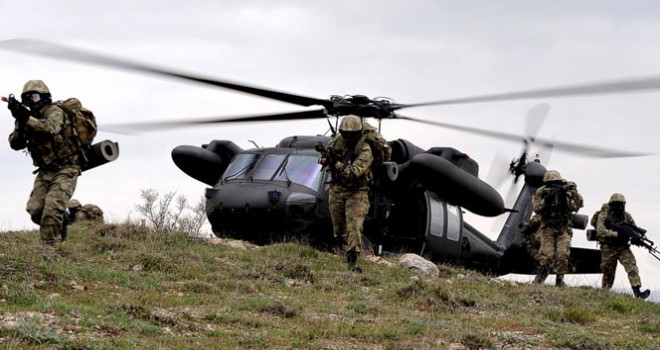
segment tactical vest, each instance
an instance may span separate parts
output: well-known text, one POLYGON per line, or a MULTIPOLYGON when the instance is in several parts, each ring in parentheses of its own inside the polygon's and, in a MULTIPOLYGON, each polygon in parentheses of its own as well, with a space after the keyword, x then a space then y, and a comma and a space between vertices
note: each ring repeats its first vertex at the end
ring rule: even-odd
MULTIPOLYGON (((350 163, 351 164, 356 160, 366 142, 366 135, 363 135, 352 150, 349 150, 346 143, 341 135, 337 135, 332 145, 332 146, 336 153, 339 161, 346 165, 350 163)), ((341 172, 333 167, 332 170, 333 178, 333 182, 337 182, 345 186, 352 188, 361 188, 369 186, 373 181, 373 175, 371 167, 363 174, 358 181, 352 180, 342 176, 341 172)))
POLYGON ((27 129, 25 133, 27 144, 27 148, 33 160, 34 165, 40 168, 48 168, 79 164, 77 147, 74 141, 74 134, 72 125, 70 120, 62 109, 52 104, 45 107, 42 111, 40 120, 48 118, 51 114, 59 112, 62 113, 63 121, 61 129, 59 133, 55 135, 44 133, 39 133, 27 129))

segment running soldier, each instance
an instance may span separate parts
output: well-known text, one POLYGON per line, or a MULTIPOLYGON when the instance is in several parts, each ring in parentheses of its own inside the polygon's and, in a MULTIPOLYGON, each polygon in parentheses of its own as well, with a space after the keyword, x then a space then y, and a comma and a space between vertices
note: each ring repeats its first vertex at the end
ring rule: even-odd
POLYGON ((360 118, 354 115, 347 115, 342 120, 339 127, 339 134, 325 147, 333 157, 322 156, 321 163, 331 168, 332 179, 329 191, 329 204, 334 236, 344 242, 347 262, 350 269, 356 271, 361 271, 357 265, 357 259, 362 249, 361 239, 364 221, 370 205, 369 200, 369 187, 373 180, 373 176, 370 168, 374 159, 370 145, 365 140, 363 133, 363 124, 360 118))
POLYGON ((544 185, 536 191, 534 201, 534 211, 541 216, 541 241, 539 263, 539 270, 534 281, 541 284, 552 270, 556 275, 556 285, 562 287, 567 286, 563 280, 565 274, 569 272, 568 262, 572 235, 571 226, 574 213, 578 210, 582 200, 574 183, 570 187, 557 171, 549 170, 544 175, 544 185))
POLYGON ((636 260, 630 248, 631 237, 623 231, 621 232, 616 231, 615 226, 626 223, 634 225, 634 221, 631 215, 625 211, 626 199, 621 193, 614 193, 607 204, 599 214, 597 220, 597 236, 600 244, 601 254, 602 288, 609 289, 613 286, 617 265, 617 261, 620 261, 626 272, 635 297, 642 299, 648 298, 650 294, 650 290, 641 291, 641 281, 638 268, 636 264, 636 260))
POLYGON ((17 150, 27 149, 37 169, 33 189, 29 198, 26 209, 34 223, 39 225, 42 242, 48 245, 54 245, 57 237, 65 239, 64 214, 76 187, 77 179, 81 172, 80 167, 78 146, 75 141, 73 128, 63 109, 53 103, 49 89, 41 80, 30 80, 24 85, 23 92, 21 96, 22 104, 15 100, 10 100, 8 106, 15 121, 15 129, 9 136, 9 142, 12 149, 17 150))

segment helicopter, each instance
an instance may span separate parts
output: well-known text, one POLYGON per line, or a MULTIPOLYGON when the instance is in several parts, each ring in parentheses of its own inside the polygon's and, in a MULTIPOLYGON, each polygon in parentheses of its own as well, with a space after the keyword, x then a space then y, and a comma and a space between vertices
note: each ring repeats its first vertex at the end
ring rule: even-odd
MULTIPOLYGON (((420 119, 401 115, 400 109, 427 106, 646 90, 660 88, 660 79, 641 79, 515 92, 411 104, 398 104, 389 99, 370 98, 363 95, 337 95, 321 99, 184 73, 35 40, 18 39, 0 42, 0 48, 27 53, 148 73, 191 81, 306 107, 317 106, 322 108, 284 113, 220 118, 114 125, 118 129, 143 130, 223 123, 326 119, 334 135, 339 117, 350 114, 378 120, 379 130, 383 120, 400 119, 524 143, 523 153, 509 165, 514 179, 524 176, 524 184, 512 208, 507 208, 497 190, 479 178, 479 163, 465 153, 451 147, 433 147, 426 150, 405 139, 390 140, 386 143, 392 150, 392 159, 377 170, 379 181, 372 188, 370 195, 371 206, 366 218, 363 233, 378 251, 414 251, 435 261, 444 261, 499 275, 511 273, 532 274, 534 266, 523 245, 521 230, 532 215, 532 196, 541 183, 547 169, 538 161, 529 161, 528 148, 532 143, 548 145, 555 149, 598 157, 632 157, 646 154, 541 139, 531 135, 523 136, 420 119), (465 210, 487 218, 509 214, 496 240, 492 240, 462 219, 465 210)), ((182 145, 172 149, 172 160, 184 173, 208 186, 205 191, 207 217, 216 236, 238 238, 261 244, 302 238, 317 246, 324 246, 333 240, 328 205, 329 172, 318 162, 319 153, 313 146, 330 141, 332 135, 296 135, 283 138, 275 147, 243 149, 230 140, 213 140, 200 146, 182 145)), ((572 273, 600 273, 600 250, 573 247, 570 254, 572 273)), ((586 228, 587 216, 575 215, 574 228, 586 228)))

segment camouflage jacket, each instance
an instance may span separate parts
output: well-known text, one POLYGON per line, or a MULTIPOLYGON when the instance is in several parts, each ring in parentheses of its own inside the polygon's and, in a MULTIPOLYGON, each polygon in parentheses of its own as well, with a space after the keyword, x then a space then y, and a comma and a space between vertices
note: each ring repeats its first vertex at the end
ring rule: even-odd
POLYGON ((535 192, 533 209, 535 213, 541 215, 542 227, 550 226, 553 227, 570 227, 572 223, 572 214, 576 212, 582 203, 582 198, 575 187, 571 188, 565 187, 567 197, 566 199, 565 208, 552 207, 546 200, 553 188, 542 186, 535 192))
POLYGON ((351 151, 341 137, 341 135, 339 135, 329 143, 328 147, 332 147, 338 156, 338 161, 333 165, 329 165, 333 167, 332 172, 333 176, 332 183, 341 185, 349 189, 367 189, 373 179, 373 175, 371 170, 371 166, 374 159, 371 148, 367 142, 362 139, 358 141, 351 155, 351 151))
POLYGON ((19 150, 26 148, 31 155, 34 165, 42 169, 47 168, 59 167, 67 165, 79 165, 78 154, 78 150, 74 138, 73 128, 69 119, 61 108, 53 104, 50 104, 42 109, 41 113, 30 116, 24 129, 20 130, 14 130, 9 136, 9 142, 12 149, 19 150))
POLYGON ((624 212, 622 217, 618 217, 612 214, 608 207, 608 209, 601 212, 598 216, 596 228, 597 230, 597 236, 599 243, 609 245, 628 245, 629 243, 627 239, 619 239, 617 231, 611 230, 606 227, 606 221, 610 221, 611 223, 618 224, 625 222, 632 224, 634 224, 634 221, 632 217, 628 212, 624 212))

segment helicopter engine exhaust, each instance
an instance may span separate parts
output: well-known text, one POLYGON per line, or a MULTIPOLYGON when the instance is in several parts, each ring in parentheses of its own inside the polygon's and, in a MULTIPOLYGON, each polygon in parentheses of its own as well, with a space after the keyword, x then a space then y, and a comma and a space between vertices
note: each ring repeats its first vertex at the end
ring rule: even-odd
POLYGON ((504 202, 498 192, 489 185, 477 177, 458 167, 445 158, 428 153, 425 153, 416 155, 411 161, 411 165, 419 180, 426 188, 436 193, 448 202, 462 207, 476 214, 491 217, 504 213, 504 202))
POLYGON ((177 146, 172 151, 172 158, 175 164, 185 173, 193 178, 206 184, 212 186, 216 184, 225 170, 234 155, 243 150, 231 141, 219 140, 215 140, 210 143, 201 147, 188 145, 177 146))
POLYGON ((391 182, 397 181, 399 168, 398 166, 395 162, 384 162, 382 165, 380 170, 383 175, 391 182))

